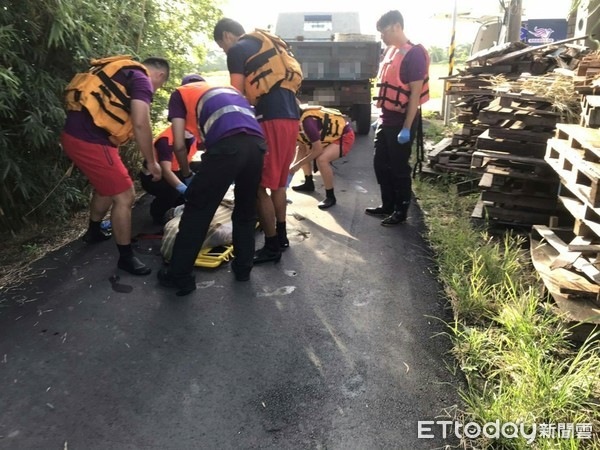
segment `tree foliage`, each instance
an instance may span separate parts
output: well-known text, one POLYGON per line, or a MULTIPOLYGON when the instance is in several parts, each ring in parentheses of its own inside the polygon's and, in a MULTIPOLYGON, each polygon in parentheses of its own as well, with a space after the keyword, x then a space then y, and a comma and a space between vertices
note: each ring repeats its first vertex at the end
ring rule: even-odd
POLYGON ((222 14, 217 3, 209 0, 105 0, 98 2, 91 0, 0 0, 0 230, 18 230, 25 222, 42 218, 65 219, 72 209, 87 204, 87 183, 79 175, 65 176, 70 163, 60 148, 59 138, 65 116, 63 105, 63 89, 75 73, 87 69, 90 59, 117 54, 131 54, 142 59, 149 56, 164 56, 170 60, 172 68, 171 78, 164 91, 156 93, 152 117, 159 117, 164 110, 169 91, 178 84, 183 74, 197 71, 207 55, 204 47, 198 44, 205 35, 211 36, 214 24, 222 14))

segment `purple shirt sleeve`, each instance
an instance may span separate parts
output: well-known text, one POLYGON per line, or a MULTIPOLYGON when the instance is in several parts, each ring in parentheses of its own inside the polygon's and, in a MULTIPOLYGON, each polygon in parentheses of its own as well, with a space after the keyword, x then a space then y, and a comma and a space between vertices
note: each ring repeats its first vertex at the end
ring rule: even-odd
POLYGON ((311 143, 316 142, 321 140, 321 134, 322 126, 319 120, 313 117, 307 117, 302 121, 302 125, 304 130, 305 135, 307 136, 311 143))
POLYGON ((116 81, 126 86, 130 99, 134 99, 143 101, 149 104, 153 101, 153 88, 149 77, 140 70, 132 69, 118 71, 113 78, 116 81))
POLYGON ((173 147, 168 144, 168 138, 164 137, 157 140, 154 145, 157 153, 158 161, 160 162, 164 161, 173 162, 173 147))
POLYGON ((428 72, 427 59, 425 51, 423 47, 419 45, 415 45, 406 55, 403 60, 400 70, 400 77, 403 83, 409 84, 408 83, 426 79, 428 72))
POLYGON ((175 90, 171 95, 168 106, 168 119, 170 122, 174 118, 179 118, 186 119, 187 111, 180 92, 181 91, 175 90))

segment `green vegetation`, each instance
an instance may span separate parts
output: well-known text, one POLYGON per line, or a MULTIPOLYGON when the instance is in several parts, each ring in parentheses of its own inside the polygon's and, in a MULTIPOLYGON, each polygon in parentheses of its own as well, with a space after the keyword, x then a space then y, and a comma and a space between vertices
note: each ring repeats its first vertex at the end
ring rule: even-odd
MULTIPOLYGON (((18 231, 28 222, 65 221, 72 211, 85 205, 89 194, 86 183, 75 170, 71 177, 68 168, 71 164, 60 149, 59 136, 64 120, 63 89, 75 73, 87 69, 89 59, 118 54, 132 54, 142 59, 149 56, 165 56, 172 62, 173 71, 170 83, 155 98, 153 113, 155 119, 164 111, 168 92, 177 85, 183 74, 196 71, 205 56, 204 46, 193 44, 212 32, 213 25, 221 15, 217 2, 206 0, 175 0, 167 2, 159 0, 107 0, 100 2, 81 0, 7 0, 1 5, 0 24, 0 201, 0 231, 18 231)), ((127 159, 134 165, 137 161, 136 152, 129 152, 127 159)))
MULTIPOLYGON (((415 191, 426 217, 429 241, 436 253, 439 275, 454 310, 454 321, 449 326, 454 354, 467 381, 467 387, 461 394, 465 404, 462 423, 474 421, 482 425, 489 422, 560 423, 591 423, 596 431, 600 426, 600 344, 590 340, 578 349, 569 340, 570 332, 553 312, 543 293, 542 284, 535 276, 524 246, 524 238, 508 232, 499 240, 473 228, 469 218, 476 201, 475 197, 459 197, 451 182, 451 176, 437 182, 416 181, 415 191)), ((466 448, 551 449, 599 448, 597 441, 559 438, 539 438, 529 445, 524 438, 495 441, 483 438, 473 442, 464 442, 466 448)))

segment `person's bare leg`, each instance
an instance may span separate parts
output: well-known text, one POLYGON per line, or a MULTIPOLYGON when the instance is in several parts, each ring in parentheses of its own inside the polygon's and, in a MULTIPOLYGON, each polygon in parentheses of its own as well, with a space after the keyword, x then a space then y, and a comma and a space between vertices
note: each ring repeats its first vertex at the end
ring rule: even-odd
POLYGON ((113 204, 111 212, 111 218, 114 236, 120 255, 118 263, 118 267, 134 275, 146 275, 150 273, 151 269, 141 262, 138 258, 134 256, 131 244, 131 211, 135 197, 134 190, 132 186, 131 188, 119 194, 112 196, 113 204))
POLYGON ((113 202, 112 198, 108 196, 101 196, 95 190, 90 203, 90 220, 96 222, 101 221, 105 216, 113 202))
POLYGON ((286 190, 285 188, 280 188, 271 192, 271 196, 272 202, 274 209, 275 218, 277 222, 285 222, 286 220, 287 201, 286 190))
POLYGON ((323 181, 326 191, 326 198, 317 205, 321 209, 326 209, 336 204, 336 199, 334 193, 334 177, 332 168, 330 162, 339 158, 339 145, 335 144, 331 144, 326 147, 321 155, 316 159, 317 165, 323 181))

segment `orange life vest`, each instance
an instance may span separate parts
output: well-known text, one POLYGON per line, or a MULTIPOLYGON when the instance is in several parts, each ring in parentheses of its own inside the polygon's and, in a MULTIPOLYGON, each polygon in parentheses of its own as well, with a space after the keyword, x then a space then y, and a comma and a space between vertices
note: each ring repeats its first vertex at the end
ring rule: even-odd
MULTIPOLYGON (((157 141, 166 137, 169 147, 173 148, 173 134, 172 127, 168 127, 156 137, 152 144, 156 145, 157 141)), ((191 161, 193 156, 197 153, 198 149, 196 144, 198 139, 195 139, 190 148, 188 154, 188 162, 191 161)), ((171 170, 175 172, 179 170, 180 168, 178 161, 173 153, 171 163, 172 163, 171 170)), ((155 147, 155 158, 158 162, 158 155, 155 147)))
POLYGON ((312 144, 304 131, 302 123, 304 119, 310 117, 318 119, 321 123, 322 127, 320 139, 322 143, 331 143, 341 138, 347 122, 344 116, 339 110, 332 108, 327 108, 318 106, 314 107, 303 107, 303 111, 300 120, 300 130, 297 141, 302 142, 310 146, 312 144))
POLYGON ((193 82, 179 87, 176 89, 180 92, 186 111, 185 128, 195 136, 198 141, 202 141, 199 128, 198 129, 197 114, 197 108, 199 100, 210 87, 206 82, 193 82))
MULTIPOLYGON (((387 49, 382 60, 378 74, 376 87, 379 88, 378 94, 375 98, 377 107, 399 112, 405 112, 408 105, 410 94, 410 87, 400 79, 400 70, 404 57, 415 45, 408 43, 400 47, 391 46, 387 49)), ((429 78, 427 73, 424 80, 420 98, 419 104, 425 103, 429 98, 429 78)), ((427 67, 429 67, 429 56, 423 47, 427 60, 427 67)))
POLYGON ((130 116, 130 99, 124 86, 111 78, 121 69, 138 69, 149 75, 148 70, 140 63, 132 60, 129 55, 125 55, 91 60, 91 67, 87 72, 76 74, 65 89, 66 110, 71 111, 80 111, 84 108, 88 111, 95 125, 110 133, 109 140, 115 145, 121 145, 128 141, 133 135, 133 127, 130 116))
POLYGON ((246 61, 244 70, 245 80, 245 95, 252 105, 256 105, 260 96, 266 94, 275 86, 290 90, 295 93, 299 90, 303 77, 301 67, 283 40, 265 30, 257 29, 255 31, 241 36, 240 39, 250 36, 262 41, 260 50, 246 61))

